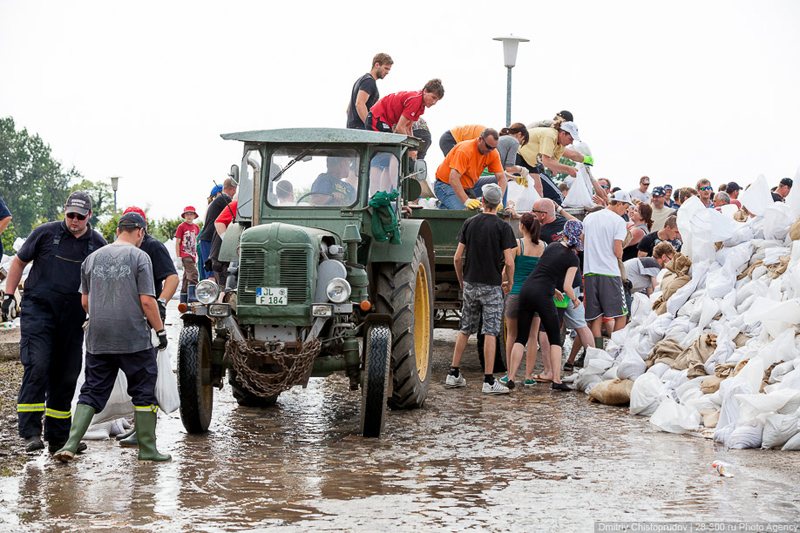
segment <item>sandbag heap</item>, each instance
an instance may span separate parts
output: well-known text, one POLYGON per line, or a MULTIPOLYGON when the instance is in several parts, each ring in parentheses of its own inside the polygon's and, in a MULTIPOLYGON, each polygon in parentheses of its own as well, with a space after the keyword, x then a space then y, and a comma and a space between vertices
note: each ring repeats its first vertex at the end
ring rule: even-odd
POLYGON ((565 379, 595 400, 612 405, 628 404, 631 414, 650 417, 651 424, 662 431, 700 435, 733 448, 800 450, 800 284, 800 191, 792 191, 785 205, 765 199, 769 192, 763 177, 758 179, 741 199, 750 212, 738 223, 733 214, 706 208, 694 197, 678 210, 678 223, 685 245, 663 272, 659 290, 651 296, 635 293, 630 324, 613 335, 605 350, 588 348, 584 368, 565 379))

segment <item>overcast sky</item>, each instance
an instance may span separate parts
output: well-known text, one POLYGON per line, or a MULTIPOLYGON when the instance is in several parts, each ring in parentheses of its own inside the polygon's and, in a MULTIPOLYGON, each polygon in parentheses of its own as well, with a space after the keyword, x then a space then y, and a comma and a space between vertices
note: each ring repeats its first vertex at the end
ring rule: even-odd
POLYGON ((178 216, 185 204, 195 204, 201 212, 213 180, 222 181, 231 164, 242 158, 240 144, 219 139, 224 132, 285 127, 342 127, 353 81, 369 69, 372 55, 383 50, 396 60, 389 76, 378 83, 381 94, 418 89, 430 78, 441 77, 446 91, 444 99, 425 113, 435 141, 427 160, 434 167, 441 162, 437 139, 446 129, 471 122, 501 128, 505 119, 505 72, 501 44, 491 38, 511 33, 532 39, 520 47, 514 74, 512 120, 526 123, 551 117, 560 109, 570 110, 596 161, 595 173, 628 190, 646 173, 654 184, 693 185, 700 176, 716 185, 732 180, 747 184, 763 173, 773 186, 783 176, 794 176, 800 162, 800 1, 601 1, 539 2, 477 1, 400 3, 358 1, 314 2, 149 2, 0 0, 0 116, 12 116, 19 127, 42 136, 65 167, 74 166, 92 181, 120 175, 119 204, 149 207, 152 216, 178 216))

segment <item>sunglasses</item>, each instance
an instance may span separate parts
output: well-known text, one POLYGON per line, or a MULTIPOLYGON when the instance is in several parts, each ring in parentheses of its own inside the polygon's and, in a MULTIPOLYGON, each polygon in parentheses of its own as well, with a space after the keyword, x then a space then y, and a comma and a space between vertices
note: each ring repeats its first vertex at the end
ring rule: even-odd
POLYGON ((610 189, 610 186, 606 185, 601 185, 602 190, 603 189, 607 189, 606 190, 610 189))
POLYGON ((68 213, 67 212, 66 217, 70 219, 76 219, 80 221, 82 221, 86 219, 86 215, 82 215, 77 213, 68 213))
POLYGON ((491 144, 490 146, 485 138, 481 138, 486 148, 490 151, 496 149, 497 145, 492 146, 491 144))
POLYGON ((699 188, 701 189, 699 190, 712 191, 713 191, 713 187, 711 186, 704 186, 699 188))

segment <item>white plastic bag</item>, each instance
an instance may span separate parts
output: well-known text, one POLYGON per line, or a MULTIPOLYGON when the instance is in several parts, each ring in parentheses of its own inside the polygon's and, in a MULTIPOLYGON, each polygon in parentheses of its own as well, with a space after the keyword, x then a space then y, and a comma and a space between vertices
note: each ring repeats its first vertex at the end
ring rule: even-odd
POLYGON ((660 404, 650 419, 650 423, 662 431, 673 433, 684 433, 699 430, 702 419, 701 414, 688 406, 680 405, 670 398, 666 398, 660 404))
POLYGON ((756 421, 737 425, 733 431, 728 436, 725 442, 726 447, 733 449, 742 449, 759 448, 762 444, 763 424, 756 421))
POLYGON ((741 416, 742 420, 751 420, 760 415, 775 412, 786 414, 794 413, 800 406, 800 391, 792 389, 783 389, 767 394, 736 394, 735 397, 739 400, 741 407, 741 416))
POLYGON ((631 391, 630 406, 630 413, 634 415, 651 416, 658 407, 661 402, 667 395, 667 389, 655 373, 645 373, 635 380, 634 384, 631 391))
POLYGON ((515 210, 519 213, 529 212, 532 210, 534 202, 540 199, 541 197, 536 190, 533 178, 527 177, 528 187, 523 187, 512 181, 508 185, 508 201, 515 201, 515 210))
POLYGON ((783 452, 784 451, 800 451, 800 432, 787 441, 785 445, 781 448, 783 452))
POLYGON ((168 350, 159 350, 157 356, 158 374, 155 393, 159 406, 163 412, 168 414, 177 410, 180 406, 180 400, 178 388, 177 378, 172 370, 170 360, 170 356, 168 350))
POLYGON ((622 359, 617 367, 616 376, 621 379, 625 379, 636 380, 645 373, 647 369, 645 361, 639 356, 639 354, 627 347, 623 353, 622 359))
POLYGON ((577 172, 577 176, 570 187, 566 196, 562 204, 565 207, 582 207, 589 208, 594 206, 593 196, 594 192, 590 177, 584 164, 576 164, 577 172))
POLYGON ((133 410, 131 399, 127 392, 128 383, 125 374, 120 370, 118 374, 110 397, 104 408, 101 412, 95 414, 91 424, 96 424, 131 415, 133 410))
POLYGON ((767 182, 763 175, 759 175, 750 187, 741 191, 738 199, 743 206, 751 213, 757 215, 763 215, 767 209, 773 202, 767 182))

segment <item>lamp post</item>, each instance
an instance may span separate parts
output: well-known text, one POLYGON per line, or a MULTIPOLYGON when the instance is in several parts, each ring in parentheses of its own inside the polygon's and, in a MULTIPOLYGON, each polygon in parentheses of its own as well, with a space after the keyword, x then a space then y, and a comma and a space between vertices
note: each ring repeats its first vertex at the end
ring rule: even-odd
POLYGON ((117 197, 118 183, 120 178, 118 177, 111 177, 110 179, 112 188, 114 195, 113 201, 114 213, 118 212, 117 211, 117 197))
POLYGON ((529 39, 510 35, 503 37, 496 37, 492 39, 503 43, 504 63, 507 69, 507 91, 506 114, 506 126, 511 125, 511 98, 512 76, 512 69, 515 65, 519 42, 529 42, 529 39))

